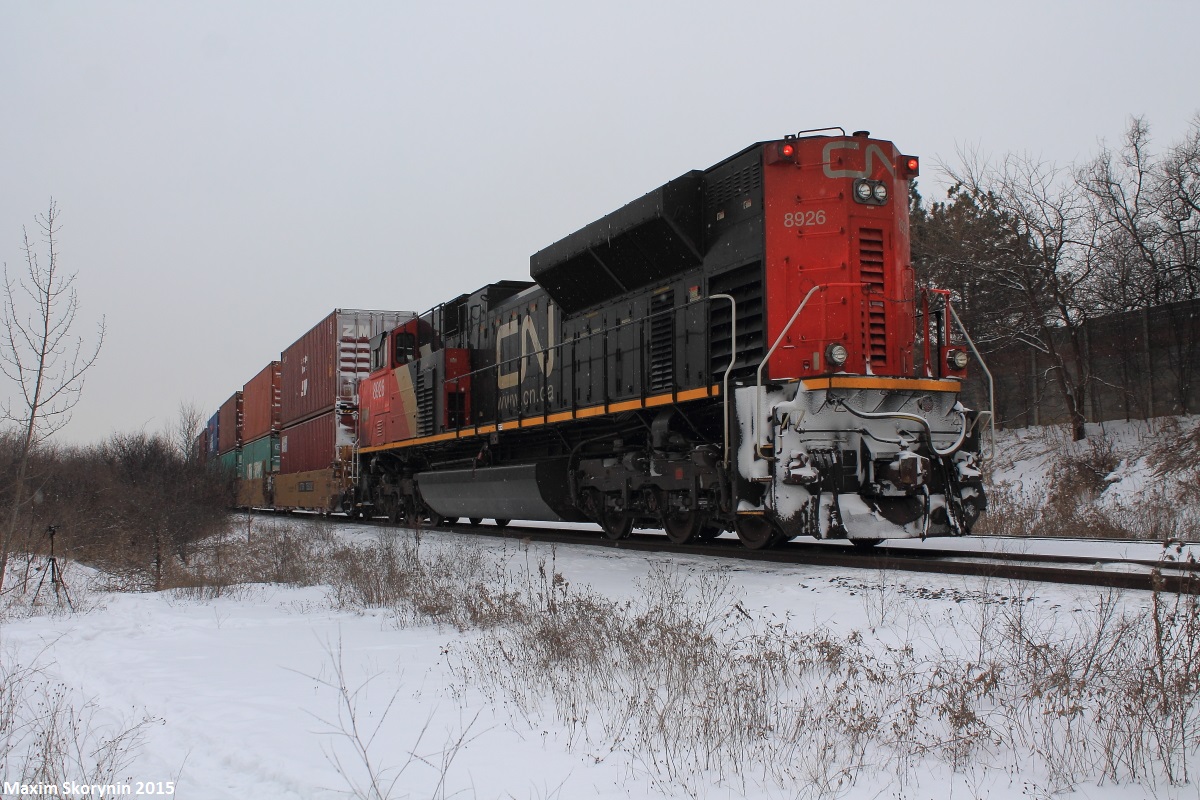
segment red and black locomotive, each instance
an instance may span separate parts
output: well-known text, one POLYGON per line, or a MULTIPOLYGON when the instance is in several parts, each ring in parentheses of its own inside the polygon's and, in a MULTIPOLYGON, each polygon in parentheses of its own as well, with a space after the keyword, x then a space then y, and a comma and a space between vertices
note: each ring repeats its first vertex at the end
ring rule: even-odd
POLYGON ((734 530, 747 546, 757 548, 800 535, 847 538, 864 545, 886 538, 967 533, 986 504, 977 467, 979 415, 958 402, 969 353, 951 339, 952 317, 946 293, 917 289, 909 257, 908 188, 920 165, 889 142, 836 129, 830 136, 813 131, 753 145, 705 170, 689 172, 531 256, 530 281, 501 281, 449 301, 371 340, 371 374, 359 383, 357 470, 344 505, 353 514, 386 515, 395 521, 466 519, 596 521, 611 539, 626 537, 634 527, 661 528, 677 543, 734 530))

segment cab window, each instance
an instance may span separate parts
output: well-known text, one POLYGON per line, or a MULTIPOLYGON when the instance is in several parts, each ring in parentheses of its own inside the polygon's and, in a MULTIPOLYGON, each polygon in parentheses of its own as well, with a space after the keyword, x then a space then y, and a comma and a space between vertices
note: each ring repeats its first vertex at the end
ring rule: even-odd
POLYGON ((386 364, 386 348, 388 336, 386 332, 372 337, 370 344, 371 370, 372 372, 383 368, 386 364))
POLYGON ((396 332, 394 335, 393 346, 393 367, 397 367, 408 363, 414 359, 416 355, 416 340, 413 334, 408 332, 396 332))

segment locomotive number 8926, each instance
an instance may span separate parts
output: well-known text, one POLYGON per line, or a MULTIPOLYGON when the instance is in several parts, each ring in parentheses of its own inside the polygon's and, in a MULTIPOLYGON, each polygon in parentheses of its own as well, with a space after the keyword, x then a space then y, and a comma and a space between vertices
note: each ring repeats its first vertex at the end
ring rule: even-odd
POLYGON ((843 538, 868 546, 886 538, 965 534, 986 505, 977 465, 981 416, 960 403, 970 344, 956 343, 948 293, 916 286, 910 259, 907 197, 920 162, 867 133, 825 129, 757 143, 704 170, 690 171, 531 256, 529 281, 501 281, 456 297, 371 338, 371 367, 358 390, 356 461, 338 499, 350 514, 388 515, 394 521, 469 519, 594 521, 613 540, 628 536, 633 528, 662 528, 675 543, 735 532, 746 546, 759 549, 796 536, 843 538))

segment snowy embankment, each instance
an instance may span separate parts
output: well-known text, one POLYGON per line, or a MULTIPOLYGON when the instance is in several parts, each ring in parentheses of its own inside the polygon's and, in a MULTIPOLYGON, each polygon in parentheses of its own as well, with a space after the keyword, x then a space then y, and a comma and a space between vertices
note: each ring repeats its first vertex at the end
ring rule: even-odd
MULTIPOLYGON (((88 724, 57 729, 68 752, 55 779, 131 788, 147 782, 187 798, 465 797, 469 798, 792 797, 1044 798, 1080 785, 1090 798, 1194 796, 1190 770, 1200 718, 1192 686, 1173 691, 1170 723, 1153 723, 1154 701, 1136 694, 1154 675, 1150 595, 1101 595, 1081 589, 875 572, 847 575, 820 568, 764 564, 719 566, 706 559, 473 538, 437 533, 371 535, 349 527, 257 521, 252 545, 311 585, 210 585, 156 593, 124 594, 85 589, 92 575, 76 567, 65 576, 80 612, 13 605, 0 631, 3 666, 34 668, 14 718, 30 727, 8 730, 5 780, 32 779, 29 739, 47 692, 85 715, 88 724), (105 774, 92 750, 122 732, 105 774)), ((1162 597, 1157 620, 1173 619, 1175 667, 1197 668, 1195 607, 1162 597)), ((247 546, 241 537, 224 541, 224 558, 247 546)))
POLYGON ((1050 426, 999 432, 987 473, 991 511, 979 531, 1010 535, 1036 535, 1146 539, 1151 541, 1194 540, 1200 536, 1200 416, 1087 425, 1088 439, 1073 443, 1065 426, 1050 426))

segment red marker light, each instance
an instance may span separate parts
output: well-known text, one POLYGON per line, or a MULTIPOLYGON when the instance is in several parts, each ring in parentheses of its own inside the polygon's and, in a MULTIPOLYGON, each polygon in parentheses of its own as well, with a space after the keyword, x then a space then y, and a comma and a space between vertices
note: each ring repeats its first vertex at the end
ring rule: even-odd
POLYGON ((786 164, 796 165, 797 149, 796 144, 792 141, 773 142, 765 148, 764 157, 766 164, 786 164))
POLYGON ((919 163, 918 159, 914 158, 907 159, 907 168, 911 171, 917 171, 919 167, 919 163))

